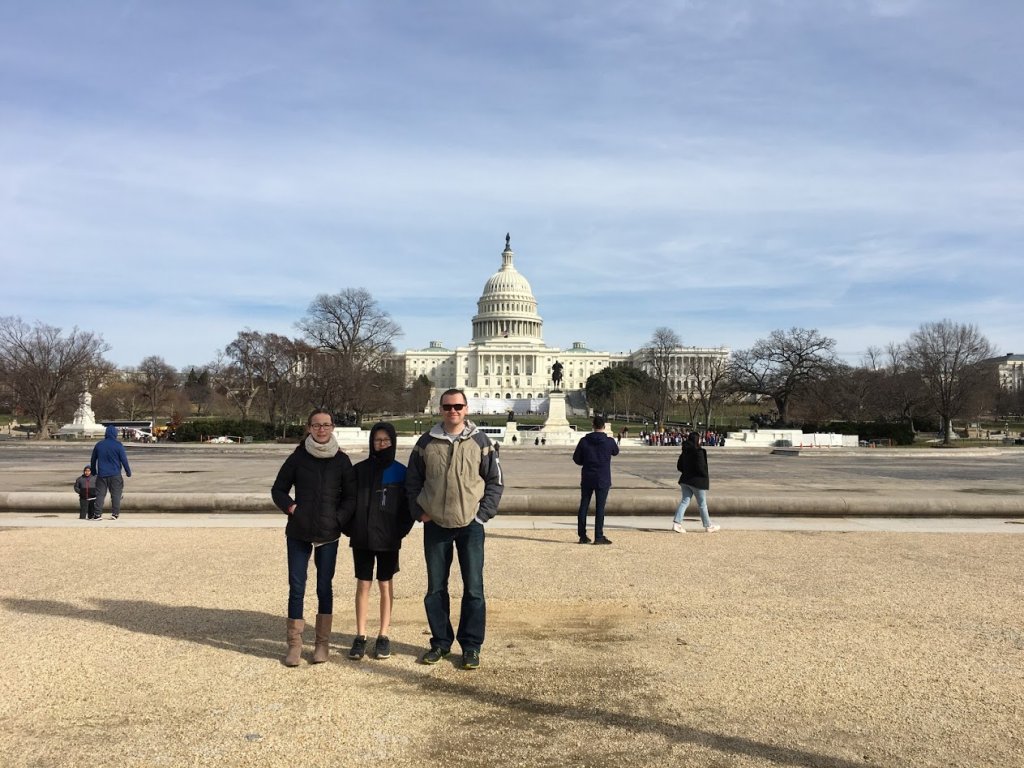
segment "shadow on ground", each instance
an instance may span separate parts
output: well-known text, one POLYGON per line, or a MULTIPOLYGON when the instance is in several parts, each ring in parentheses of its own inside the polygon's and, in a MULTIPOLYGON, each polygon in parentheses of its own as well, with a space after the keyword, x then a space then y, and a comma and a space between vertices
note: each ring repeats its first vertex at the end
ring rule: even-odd
MULTIPOLYGON (((469 672, 455 680, 394 664, 362 662, 358 668, 403 683, 429 696, 441 694, 467 700, 476 712, 481 704, 489 708, 504 726, 521 718, 524 730, 537 722, 575 721, 596 727, 621 729, 628 733, 658 736, 670 743, 699 745, 724 754, 742 755, 778 764, 808 768, 864 768, 871 763, 844 759, 669 722, 656 718, 595 706, 568 705, 509 693, 498 679, 469 672)), ((280 660, 284 647, 285 618, 255 611, 178 606, 133 600, 96 599, 94 609, 59 601, 5 598, 0 601, 7 610, 28 614, 97 622, 139 633, 186 641, 267 659, 280 660)), ((416 656, 422 649, 408 644, 394 644, 393 649, 400 655, 416 656)), ((336 654, 330 660, 337 664, 355 666, 355 662, 336 654)))

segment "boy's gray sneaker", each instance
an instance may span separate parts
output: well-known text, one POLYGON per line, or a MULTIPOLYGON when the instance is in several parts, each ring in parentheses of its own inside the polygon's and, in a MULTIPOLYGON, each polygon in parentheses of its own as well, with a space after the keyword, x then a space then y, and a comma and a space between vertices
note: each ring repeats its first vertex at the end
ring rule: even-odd
POLYGON ((463 660, 462 665, 463 669, 474 670, 478 668, 480 664, 480 655, 479 650, 468 650, 463 652, 463 660))
POLYGON ((378 659, 386 659, 391 656, 390 645, 390 639, 386 636, 378 636, 374 649, 374 656, 378 659))
POLYGON ((360 660, 365 656, 366 650, 367 638, 363 634, 355 637, 351 648, 348 654, 348 657, 353 660, 360 660))

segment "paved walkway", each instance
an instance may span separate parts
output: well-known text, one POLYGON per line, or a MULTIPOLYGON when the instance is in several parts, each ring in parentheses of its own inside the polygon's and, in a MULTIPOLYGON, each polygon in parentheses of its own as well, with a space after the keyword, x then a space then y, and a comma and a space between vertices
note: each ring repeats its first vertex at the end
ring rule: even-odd
MULTIPOLYGON (((991 517, 995 519, 1024 519, 1024 448, 997 449, 835 450, 804 451, 798 456, 778 456, 766 450, 709 449, 711 487, 709 501, 713 518, 788 517, 819 517, 838 520, 873 517, 991 517)), ((134 476, 126 481, 124 513, 274 514, 269 490, 278 469, 293 447, 289 445, 127 445, 134 476)), ((72 486, 91 450, 91 443, 31 443, 20 441, 0 443, 0 524, 10 524, 11 516, 35 519, 41 514, 70 514, 78 510, 72 486)), ((504 446, 501 452, 506 484, 500 517, 525 516, 536 519, 576 515, 579 470, 571 461, 572 447, 504 446)), ((679 496, 675 449, 626 446, 613 461, 613 487, 608 504, 609 516, 665 518, 673 512, 679 496)), ((354 462, 366 457, 366 447, 347 448, 354 462)))

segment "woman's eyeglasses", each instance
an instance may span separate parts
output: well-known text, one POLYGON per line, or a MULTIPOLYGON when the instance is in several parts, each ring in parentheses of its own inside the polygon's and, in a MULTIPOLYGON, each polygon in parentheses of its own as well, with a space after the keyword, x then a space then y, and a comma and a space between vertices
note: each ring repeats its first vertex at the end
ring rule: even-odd
POLYGON ((322 430, 329 429, 333 428, 334 424, 310 424, 310 429, 322 430))

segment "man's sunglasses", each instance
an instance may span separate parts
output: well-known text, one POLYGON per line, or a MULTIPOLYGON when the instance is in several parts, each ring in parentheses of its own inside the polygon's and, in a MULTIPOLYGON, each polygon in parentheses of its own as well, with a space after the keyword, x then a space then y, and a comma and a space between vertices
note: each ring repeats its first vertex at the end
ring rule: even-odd
POLYGON ((465 404, 459 403, 445 403, 441 405, 441 406, 444 411, 452 411, 450 410, 460 411, 465 408, 465 404))

